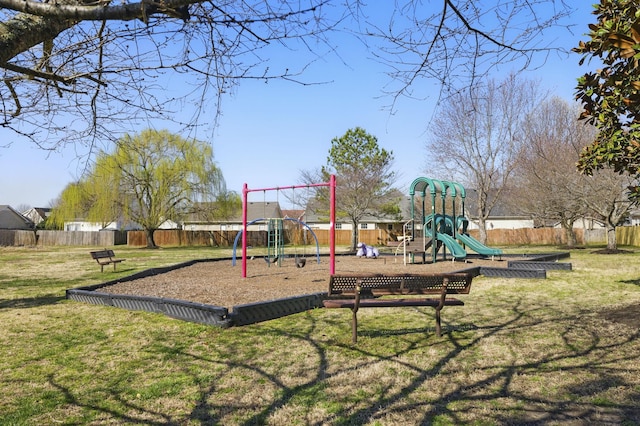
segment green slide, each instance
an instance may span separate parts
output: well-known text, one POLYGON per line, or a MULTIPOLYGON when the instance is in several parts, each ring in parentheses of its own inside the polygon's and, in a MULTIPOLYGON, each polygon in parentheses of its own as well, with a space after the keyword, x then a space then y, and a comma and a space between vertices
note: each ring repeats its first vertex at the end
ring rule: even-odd
POLYGON ((458 259, 462 259, 466 258, 467 254, 464 248, 457 243, 450 235, 438 233, 437 235, 437 239, 445 244, 445 245, 454 258, 458 259))
POLYGON ((458 234, 456 236, 459 241, 473 251, 484 256, 500 256, 503 254, 502 250, 488 247, 482 244, 481 242, 470 236, 465 234, 458 234))

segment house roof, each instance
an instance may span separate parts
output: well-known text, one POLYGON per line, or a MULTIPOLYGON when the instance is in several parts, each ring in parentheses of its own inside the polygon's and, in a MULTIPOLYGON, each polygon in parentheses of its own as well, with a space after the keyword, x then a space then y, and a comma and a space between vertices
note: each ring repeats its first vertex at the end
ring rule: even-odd
POLYGON ((306 211, 302 209, 284 209, 283 211, 282 209, 283 218, 289 218, 304 221, 304 218, 306 211))
POLYGON ((51 215, 52 209, 50 208, 37 208, 35 207, 23 212, 21 214, 35 223, 38 224, 45 220, 51 215))
MULTIPOLYGON (((396 215, 388 215, 384 214, 376 215, 372 215, 366 214, 360 218, 359 223, 399 223, 407 220, 406 216, 410 211, 409 207, 410 203, 406 198, 400 196, 398 204, 400 208, 400 216, 396 215)), ((307 223, 322 223, 329 222, 329 212, 328 207, 322 206, 314 207, 313 199, 308 205, 305 213, 304 220, 307 223)), ((336 223, 349 223, 351 219, 344 217, 336 217, 336 223)))
MULTIPOLYGON (((271 218, 282 218, 283 214, 278 201, 267 201, 265 202, 247 202, 247 220, 250 221, 262 218, 266 219, 271 218)), ((242 220, 242 216, 238 218, 241 223, 242 220)))
POLYGON ((8 205, 0 205, 0 229, 26 230, 33 229, 34 225, 33 222, 25 217, 8 205))

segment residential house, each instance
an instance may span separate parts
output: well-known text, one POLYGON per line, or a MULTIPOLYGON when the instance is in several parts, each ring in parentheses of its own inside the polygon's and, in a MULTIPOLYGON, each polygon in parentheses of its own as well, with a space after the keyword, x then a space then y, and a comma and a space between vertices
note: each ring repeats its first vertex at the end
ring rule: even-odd
POLYGON ((79 219, 78 220, 64 222, 64 231, 88 231, 115 230, 136 230, 141 228, 135 224, 121 220, 114 221, 106 224, 95 222, 91 222, 79 219))
POLYGON ((305 222, 305 216, 306 210, 300 209, 286 209, 281 211, 284 219, 293 219, 301 222, 305 222))
POLYGON ((34 222, 24 216, 8 205, 0 205, 0 229, 11 230, 31 230, 35 228, 34 222))
MULTIPOLYGON (((404 213, 401 215, 387 215, 383 214, 375 215, 364 215, 360 220, 358 224, 358 230, 361 235, 370 231, 374 231, 370 239, 368 240, 370 244, 382 242, 379 240, 395 241, 401 238, 403 234, 403 225, 408 221, 407 217, 410 217, 409 200, 403 198, 400 202, 400 211, 404 213)), ((305 222, 311 229, 324 230, 330 229, 329 216, 329 211, 325 209, 321 209, 314 210, 312 206, 309 206, 305 214, 305 222)), ((353 229, 353 225, 350 219, 345 217, 337 217, 335 225, 336 231, 349 231, 349 234, 353 229)))
POLYGON ((29 219, 37 226, 45 222, 52 212, 52 208, 31 208, 21 213, 25 217, 29 219))
MULTIPOLYGON (((486 221, 486 230, 497 229, 508 229, 531 228, 535 227, 534 218, 523 214, 515 207, 506 202, 498 202, 492 209, 486 221)), ((477 208, 478 196, 477 190, 466 190, 465 207, 465 215, 469 221, 468 230, 479 229, 478 222, 478 212, 477 208)))
MULTIPOLYGON (((545 220, 535 219, 519 211, 517 205, 517 200, 507 200, 504 202, 500 202, 495 205, 486 221, 486 229, 509 229, 532 228, 548 227, 555 228, 561 228, 560 222, 556 220, 545 220)), ((477 202, 477 191, 473 190, 467 190, 465 210, 466 216, 469 220, 469 230, 478 229, 477 202)), ((599 221, 589 217, 582 217, 574 222, 574 228, 579 229, 598 229, 603 227, 603 224, 599 221)))
MULTIPOLYGON (((182 229, 192 231, 238 231, 242 230, 242 211, 240 211, 231 218, 211 220, 206 214, 196 212, 186 216, 182 223, 182 229)), ((278 201, 265 201, 263 202, 248 202, 247 207, 247 224, 260 219, 280 219, 285 217, 278 201)), ((248 226, 248 231, 263 230, 267 230, 268 224, 266 220, 256 222, 248 226)))

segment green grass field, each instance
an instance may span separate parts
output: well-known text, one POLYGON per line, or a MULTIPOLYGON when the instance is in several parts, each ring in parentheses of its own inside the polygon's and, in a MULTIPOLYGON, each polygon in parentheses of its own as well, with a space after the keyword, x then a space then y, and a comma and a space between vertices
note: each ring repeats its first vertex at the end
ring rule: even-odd
MULTIPOLYGON (((443 318, 444 336, 438 339, 433 332, 433 309, 372 309, 360 311, 359 340, 356 346, 350 343, 349 311, 320 309, 254 325, 224 329, 179 321, 162 315, 66 301, 65 289, 97 283, 153 267, 199 258, 230 256, 230 250, 175 248, 144 250, 117 246, 116 254, 127 259, 116 271, 103 273, 88 254, 89 248, 0 248, 0 425, 119 424, 180 425, 376 425, 629 424, 640 423, 640 254, 596 255, 587 249, 571 252, 572 271, 549 271, 547 280, 477 277, 463 307, 444 308, 443 318)), ((547 248, 510 248, 512 252, 551 251, 547 248)))

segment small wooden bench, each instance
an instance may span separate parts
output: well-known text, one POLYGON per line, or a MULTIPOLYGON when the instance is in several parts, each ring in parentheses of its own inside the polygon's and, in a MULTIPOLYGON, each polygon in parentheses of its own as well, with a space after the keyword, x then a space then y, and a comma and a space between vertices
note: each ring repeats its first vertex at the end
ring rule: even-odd
POLYGON ((464 273, 451 274, 399 274, 395 275, 373 274, 336 275, 330 276, 328 298, 322 302, 325 308, 348 308, 352 310, 352 342, 357 343, 357 313, 359 308, 390 307, 410 307, 429 306, 435 308, 436 328, 436 334, 441 337, 441 311, 444 306, 461 306, 465 303, 459 299, 446 297, 450 294, 469 294, 473 275, 464 273), (431 294, 440 297, 426 298, 412 297, 431 294), (380 298, 380 296, 396 296, 410 296, 399 298, 380 298))
POLYGON ((127 259, 120 259, 116 258, 113 250, 109 250, 105 249, 106 250, 92 251, 90 253, 92 258, 96 260, 101 267, 101 273, 105 265, 113 264, 114 272, 116 269, 116 265, 121 262, 127 259))

